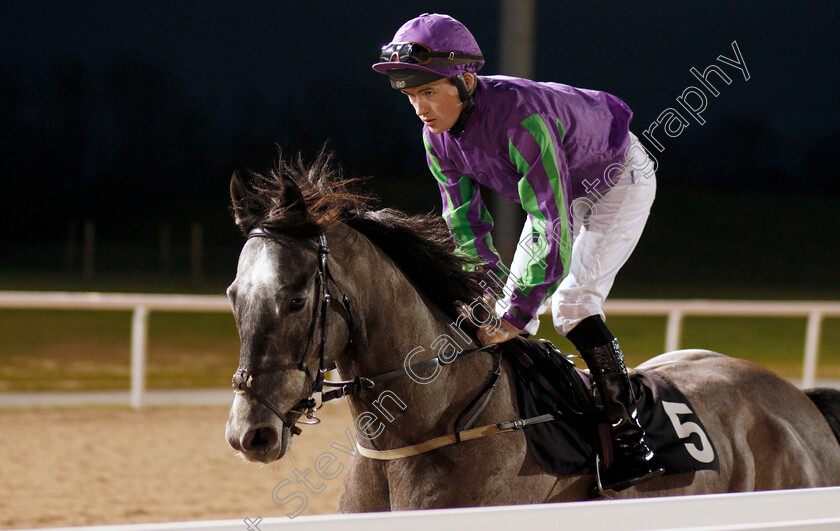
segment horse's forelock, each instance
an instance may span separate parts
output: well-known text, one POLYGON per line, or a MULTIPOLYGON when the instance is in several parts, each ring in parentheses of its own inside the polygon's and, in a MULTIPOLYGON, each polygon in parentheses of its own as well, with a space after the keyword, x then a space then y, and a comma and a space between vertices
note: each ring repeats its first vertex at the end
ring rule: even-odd
POLYGON ((361 179, 345 179, 340 170, 334 163, 333 154, 322 150, 311 165, 306 164, 301 155, 289 160, 280 151, 276 167, 267 173, 249 172, 251 197, 246 225, 265 227, 295 235, 301 233, 313 236, 338 221, 343 221, 352 215, 352 211, 365 207, 374 199, 370 196, 350 191, 348 185, 361 179))

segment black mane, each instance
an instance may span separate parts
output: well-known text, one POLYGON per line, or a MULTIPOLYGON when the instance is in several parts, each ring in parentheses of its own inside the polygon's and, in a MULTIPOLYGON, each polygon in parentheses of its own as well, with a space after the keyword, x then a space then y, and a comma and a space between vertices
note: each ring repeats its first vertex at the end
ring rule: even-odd
POLYGON ((248 194, 248 208, 243 212, 234 210, 237 223, 246 235, 254 227, 264 227, 284 234, 315 238, 319 232, 338 222, 344 223, 364 235, 387 254, 419 291, 453 319, 457 317, 455 302, 459 300, 468 304, 480 296, 483 290, 479 287, 477 275, 465 269, 471 262, 455 254, 455 244, 441 216, 430 214, 410 216, 398 210, 387 208, 375 210, 370 206, 374 201, 373 196, 349 190, 348 186, 360 179, 343 179, 341 172, 334 164, 332 154, 322 151, 311 165, 306 165, 299 155, 293 163, 280 156, 277 167, 267 174, 252 173, 248 194), (294 190, 290 201, 290 180, 298 187, 300 196, 294 190), (299 203, 301 199, 305 205, 305 212, 299 203))

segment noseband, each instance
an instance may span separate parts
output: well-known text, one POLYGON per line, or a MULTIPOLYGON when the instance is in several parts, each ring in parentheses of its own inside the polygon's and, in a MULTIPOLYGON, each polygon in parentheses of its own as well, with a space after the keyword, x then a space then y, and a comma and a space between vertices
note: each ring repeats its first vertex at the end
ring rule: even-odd
MULTIPOLYGON (((320 285, 321 319, 321 337, 319 357, 319 365, 317 373, 313 376, 305 361, 309 345, 314 337, 316 321, 312 323, 311 333, 301 358, 297 363, 279 364, 256 370, 238 368, 232 379, 235 394, 250 396, 262 404, 279 418, 284 426, 288 426, 293 434, 301 434, 301 429, 295 425, 298 419, 291 420, 274 404, 262 394, 254 390, 252 384, 255 376, 282 370, 296 369, 305 373, 312 383, 307 397, 299 401, 290 411, 306 417, 307 421, 299 421, 305 424, 316 424, 321 421, 314 415, 320 407, 313 397, 315 393, 320 393, 325 385, 340 387, 349 382, 326 382, 324 376, 328 369, 325 362, 326 354, 328 309, 332 300, 327 282, 332 282, 342 295, 342 305, 345 311, 350 343, 353 339, 354 322, 349 300, 330 273, 327 259, 329 252, 326 235, 320 232, 318 242, 305 241, 304 247, 319 253, 317 278, 320 285)), ((249 232, 247 238, 266 238, 277 242, 279 237, 263 227, 256 227, 249 232)))

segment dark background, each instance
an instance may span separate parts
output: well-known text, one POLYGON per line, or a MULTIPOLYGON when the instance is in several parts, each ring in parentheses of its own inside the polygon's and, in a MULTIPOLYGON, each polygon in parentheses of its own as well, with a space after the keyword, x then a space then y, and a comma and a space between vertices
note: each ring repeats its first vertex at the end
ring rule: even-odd
MULTIPOLYGON (((2 171, 0 257, 0 288, 50 289, 59 278, 71 285, 79 276, 78 242, 84 221, 96 223, 97 277, 80 287, 100 290, 107 275, 174 279, 175 289, 219 291, 233 275, 241 238, 228 212, 228 182, 234 169, 268 169, 280 149, 312 159, 325 142, 348 176, 373 176, 364 187, 381 198, 381 204, 415 212, 441 211, 437 189, 425 165, 418 119, 405 99, 390 88, 386 79, 369 68, 401 23, 423 12, 448 12, 472 30, 488 61, 481 74, 499 74, 499 3, 462 0, 457 2, 272 2, 150 1, 66 2, 0 1, 0 158, 2 171), (205 276, 200 286, 187 283, 189 230, 196 221, 204 226, 205 276), (157 251, 163 226, 171 227, 172 268, 162 276, 157 251)), ((658 154, 658 198, 639 247, 622 272, 614 294, 638 296, 745 296, 840 297, 840 184, 836 152, 840 146, 838 49, 838 4, 827 2, 556 2, 538 0, 535 78, 612 92, 627 102, 635 114, 631 128, 638 136, 668 106, 682 111, 675 100, 688 85, 699 86, 688 70, 718 63, 733 80, 731 84, 715 83, 721 95, 709 99, 702 126, 693 121, 677 139, 658 134, 666 150, 658 154), (720 55, 734 57, 731 41, 737 41, 751 78, 715 60, 720 55)))

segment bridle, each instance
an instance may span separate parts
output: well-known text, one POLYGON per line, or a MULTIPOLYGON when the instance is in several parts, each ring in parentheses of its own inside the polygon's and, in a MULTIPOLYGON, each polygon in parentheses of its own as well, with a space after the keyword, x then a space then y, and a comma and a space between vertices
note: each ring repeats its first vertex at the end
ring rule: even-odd
MULTIPOLYGON (((323 399, 319 406, 313 396, 323 390, 324 386, 341 387, 352 382, 333 382, 325 380, 325 373, 333 367, 326 365, 326 353, 328 309, 333 300, 327 283, 332 282, 342 295, 342 302, 348 327, 349 343, 353 343, 353 332, 355 323, 348 298, 335 281, 330 272, 327 259, 329 251, 326 235, 322 231, 317 242, 306 240, 302 242, 305 248, 316 251, 319 257, 316 277, 319 285, 320 313, 321 337, 319 351, 319 363, 317 373, 313 376, 310 369, 305 362, 310 344, 314 336, 317 320, 313 320, 310 335, 300 360, 296 363, 278 364, 255 370, 250 370, 239 367, 233 376, 232 381, 235 394, 248 395, 262 404, 279 418, 285 427, 289 427, 293 434, 300 434, 301 430, 294 423, 315 424, 321 421, 314 415, 322 407, 323 399), (306 421, 295 419, 291 420, 271 401, 252 387, 255 376, 291 369, 296 369, 304 373, 312 383, 307 396, 294 405, 290 411, 306 417, 306 421)), ((266 238, 276 242, 280 242, 280 237, 264 227, 255 227, 248 233, 247 238, 266 238)))
MULTIPOLYGON (((316 424, 321 421, 315 415, 325 402, 349 396, 419 370, 442 366, 454 362, 440 356, 371 377, 356 376, 353 380, 341 381, 330 381, 325 379, 325 373, 334 366, 334 362, 327 366, 326 355, 328 308, 333 300, 328 285, 331 281, 342 295, 342 302, 349 333, 348 345, 352 343, 355 324, 349 299, 331 275, 327 258, 329 251, 326 235, 322 231, 317 242, 305 239, 301 242, 305 248, 316 251, 319 256, 316 278, 319 284, 321 338, 319 350, 319 364, 317 373, 313 376, 310 369, 305 363, 310 344, 315 334, 317 319, 313 319, 310 335, 300 360, 296 363, 276 364, 254 370, 239 367, 231 379, 236 394, 249 396, 263 405, 278 417, 284 426, 289 428, 293 434, 299 435, 302 430, 294 424, 316 424), (292 369, 303 371, 312 383, 308 395, 293 406, 288 412, 284 413, 270 400, 253 388, 253 381, 256 376, 292 369), (316 393, 320 393, 321 404, 313 398, 316 393), (290 420, 287 413, 295 413, 299 416, 290 420), (336 389, 324 392, 324 386, 336 389)), ((501 352, 494 343, 469 350, 461 351, 455 361, 463 360, 475 353, 497 351, 495 369, 490 380, 481 392, 458 419, 456 429, 456 438, 460 441, 458 432, 469 429, 488 402, 501 373, 501 352)), ((266 238, 278 243, 282 242, 281 237, 262 227, 255 227, 248 233, 247 238, 266 238)))

